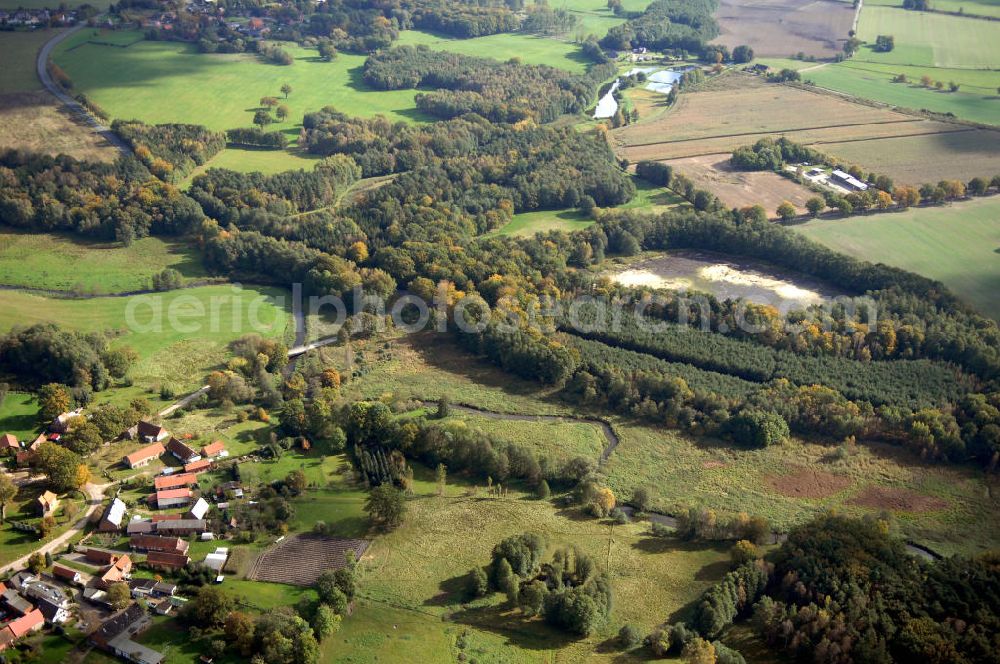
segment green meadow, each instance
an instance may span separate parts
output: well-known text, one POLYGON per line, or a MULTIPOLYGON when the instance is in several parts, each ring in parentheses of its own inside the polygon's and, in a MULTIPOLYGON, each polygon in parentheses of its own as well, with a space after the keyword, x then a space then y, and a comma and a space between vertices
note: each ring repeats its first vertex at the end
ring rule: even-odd
MULTIPOLYGON (((382 114, 393 120, 412 121, 425 119, 414 108, 414 90, 378 91, 368 88, 361 78, 365 56, 341 53, 334 62, 322 62, 315 51, 290 44, 281 45, 296 59, 292 65, 282 66, 263 62, 254 54, 199 54, 194 45, 185 43, 140 41, 124 48, 91 43, 106 40, 108 33, 86 30, 61 43, 53 58, 71 77, 77 90, 85 93, 115 118, 137 118, 150 123, 182 122, 203 124, 213 130, 250 126, 260 98, 266 96, 282 97, 280 87, 287 82, 294 89, 284 104, 290 108, 289 120, 268 126, 270 130, 289 131, 296 134, 304 113, 331 105, 348 114, 367 117, 382 114)), ((120 39, 135 39, 143 36, 138 31, 112 33, 120 39)))
POLYGON ((116 293, 148 289, 153 275, 167 268, 177 269, 186 280, 202 279, 208 276, 194 250, 187 245, 152 237, 136 240, 129 248, 116 243, 93 242, 75 235, 48 233, 26 233, 0 226, 0 285, 84 293, 116 293))
POLYGON ((237 290, 232 284, 178 290, 160 294, 89 299, 64 299, 48 298, 17 291, 0 291, 0 309, 6 313, 0 322, 0 332, 5 332, 15 325, 29 325, 50 320, 64 328, 90 332, 109 331, 116 336, 114 343, 131 346, 141 357, 131 375, 137 386, 151 386, 167 383, 184 389, 201 385, 205 374, 226 358, 225 345, 230 341, 251 332, 274 337, 283 337, 291 323, 288 311, 272 299, 285 293, 279 289, 251 287, 237 290))
MULTIPOLYGON (((35 65, 38 52, 44 43, 59 34, 61 28, 29 31, 0 31, 0 60, 3 64, 0 68, 0 93, 20 92, 43 89, 37 77, 35 65)), ((12 5, 0 0, 0 8, 24 6, 29 7, 30 3, 18 2, 12 5)))
POLYGON ((20 440, 34 439, 37 434, 38 417, 39 407, 34 395, 21 392, 10 392, 0 403, 0 434, 9 433, 15 436, 20 440))
MULTIPOLYGON (((931 5, 933 10, 941 12, 954 12, 973 15, 1000 17, 1000 0, 934 0, 931 5)), ((865 6, 879 6, 900 7, 902 3, 898 0, 865 0, 865 6)))
POLYGON ((878 35, 893 35, 896 47, 889 53, 879 53, 866 49, 862 51, 864 59, 876 62, 950 68, 992 68, 1000 61, 1000 22, 991 21, 934 13, 905 10, 899 7, 865 6, 862 11, 858 27, 858 38, 873 45, 878 35))
POLYGON ((913 209, 898 213, 834 220, 816 220, 795 228, 803 234, 836 250, 866 260, 894 265, 941 281, 988 316, 1000 320, 1000 198, 991 197, 939 207, 913 209))

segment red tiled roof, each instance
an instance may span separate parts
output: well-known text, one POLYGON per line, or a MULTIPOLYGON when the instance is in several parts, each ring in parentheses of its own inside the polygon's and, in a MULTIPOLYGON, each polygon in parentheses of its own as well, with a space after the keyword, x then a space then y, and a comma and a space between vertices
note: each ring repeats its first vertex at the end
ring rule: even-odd
POLYGON ((44 624, 44 616, 40 610, 36 609, 27 614, 8 623, 7 626, 11 631, 15 638, 19 638, 33 629, 38 627, 44 624))
POLYGON ((146 459, 159 456, 165 452, 164 446, 160 443, 156 443, 140 449, 126 456, 127 461, 131 465, 146 460, 146 459))
POLYGON ((0 447, 5 448, 20 449, 19 441, 16 437, 11 434, 7 433, 0 437, 0 447))
POLYGON ((207 456, 214 456, 225 450, 225 445, 223 441, 214 441, 209 445, 202 447, 202 455, 207 456))
POLYGON ((189 463, 184 466, 185 473, 197 473, 202 472, 208 469, 212 466, 212 461, 207 459, 203 459, 196 462, 189 463))
POLYGON ((193 494, 189 488, 183 487, 184 488, 169 489, 156 492, 156 500, 159 501, 165 499, 180 498, 185 497, 189 497, 193 494))
POLYGON ((154 485, 157 491, 159 491, 187 486, 197 483, 197 478, 195 474, 191 473, 183 473, 174 475, 160 476, 155 478, 154 485))

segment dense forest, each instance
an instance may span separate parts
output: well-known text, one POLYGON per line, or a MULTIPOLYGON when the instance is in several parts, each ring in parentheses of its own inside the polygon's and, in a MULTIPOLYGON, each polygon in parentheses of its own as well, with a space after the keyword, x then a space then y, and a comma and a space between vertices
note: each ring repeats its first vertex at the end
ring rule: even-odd
POLYGON ((203 165, 225 147, 226 139, 222 133, 210 131, 200 125, 176 124, 147 125, 141 122, 116 120, 112 125, 112 130, 126 141, 133 149, 137 158, 157 177, 167 182, 179 182, 198 166, 203 165))
POLYGON ((716 0, 653 0, 642 14, 610 29, 600 44, 606 48, 618 50, 643 47, 655 50, 678 49, 701 55, 705 51, 707 42, 719 35, 718 25, 713 16, 717 6, 716 0))
POLYGON ((416 98, 418 108, 434 116, 446 119, 473 112, 496 122, 515 123, 529 118, 542 122, 548 122, 563 114, 580 112, 592 103, 598 84, 615 74, 613 64, 594 65, 586 75, 575 75, 558 68, 541 65, 526 65, 515 61, 499 62, 490 58, 468 56, 435 51, 423 46, 418 47, 404 46, 381 52, 369 57, 365 63, 364 76, 366 83, 377 89, 438 88, 432 92, 421 92, 416 98))

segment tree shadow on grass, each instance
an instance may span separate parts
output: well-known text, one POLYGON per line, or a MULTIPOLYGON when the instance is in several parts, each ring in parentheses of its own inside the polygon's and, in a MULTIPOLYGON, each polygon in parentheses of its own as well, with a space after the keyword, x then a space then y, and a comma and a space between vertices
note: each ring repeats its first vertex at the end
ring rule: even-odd
POLYGON ((700 581, 716 581, 722 578, 731 568, 730 562, 725 560, 720 560, 706 565, 696 572, 694 579, 700 581))
POLYGON ((424 606, 444 606, 457 605, 467 597, 467 592, 468 574, 457 576, 441 581, 439 585, 439 592, 432 597, 424 601, 424 606))
POLYGON ((538 620, 527 621, 518 611, 512 611, 507 605, 497 606, 467 607, 452 614, 452 622, 471 626, 481 630, 490 632, 506 638, 506 645, 511 645, 527 650, 557 650, 565 647, 579 639, 579 637, 553 629, 538 620))

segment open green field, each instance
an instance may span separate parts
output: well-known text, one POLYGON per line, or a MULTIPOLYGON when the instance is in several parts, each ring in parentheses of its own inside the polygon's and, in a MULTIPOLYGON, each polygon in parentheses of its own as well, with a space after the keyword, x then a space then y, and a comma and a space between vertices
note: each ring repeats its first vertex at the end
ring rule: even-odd
POLYGON ((0 323, 0 333, 15 326, 53 320, 65 328, 91 332, 109 330, 121 333, 113 343, 129 345, 139 353, 140 361, 131 373, 137 387, 166 383, 182 388, 201 385, 205 373, 224 359, 226 343, 252 331, 267 336, 282 337, 290 321, 287 299, 278 306, 273 299, 284 294, 279 289, 251 288, 236 290, 232 285, 199 287, 160 294, 76 300, 47 298, 18 291, 0 291, 0 309, 6 313, 0 323), (255 316, 260 325, 252 324, 255 316))
POLYGON ((866 6, 862 11, 858 27, 858 38, 872 45, 878 35, 894 35, 896 47, 889 53, 876 53, 868 48, 862 51, 864 58, 876 62, 950 68, 992 68, 1000 61, 1000 22, 981 20, 935 13, 911 11, 896 7, 866 6))
MULTIPOLYGON (((1000 17, 1000 1, 996 0, 934 0, 931 6, 934 11, 963 13, 967 15, 974 15, 1000 17)), ((900 7, 902 3, 897 0, 866 0, 865 6, 879 6, 900 7)))
MULTIPOLYGON (((62 29, 42 29, 27 31, 0 31, 0 59, 4 63, 0 70, 0 93, 32 91, 43 88, 37 77, 35 65, 38 52, 43 44, 60 33, 62 29)), ((29 7, 30 3, 10 3, 0 0, 0 8, 24 6, 29 7)))
POLYGON ((208 276, 194 251, 186 245, 151 237, 136 240, 129 248, 116 243, 93 242, 74 235, 47 233, 26 233, 0 226, 0 285, 88 293, 117 293, 148 289, 153 275, 167 268, 178 270, 186 280, 201 279, 208 276))
POLYGON ((493 419, 483 416, 462 413, 453 416, 446 420, 450 426, 465 427, 486 432, 496 439, 523 446, 541 453, 549 454, 558 459, 565 460, 577 457, 592 459, 599 458, 607 442, 597 424, 568 420, 563 422, 515 421, 493 419))
POLYGON ((187 178, 188 182, 201 173, 210 168, 221 168, 241 172, 258 172, 269 174, 299 169, 312 170, 321 157, 294 149, 278 150, 254 150, 238 148, 225 148, 205 164, 195 169, 187 178))
POLYGON ((862 259, 894 265, 941 281, 989 316, 1000 320, 1000 198, 990 197, 941 207, 913 209, 901 213, 851 218, 843 220, 816 220, 795 228, 807 236, 836 250, 862 259))
POLYGON ((859 97, 914 110, 926 109, 938 113, 951 113, 962 119, 988 124, 1000 124, 1000 97, 996 93, 996 85, 989 87, 993 82, 1000 86, 1000 73, 974 70, 937 69, 866 62, 853 59, 842 63, 829 64, 802 73, 803 77, 819 86, 859 97), (962 86, 958 92, 940 91, 919 86, 919 79, 925 74, 946 83, 954 81, 962 86), (892 77, 899 73, 907 73, 910 83, 892 83, 892 77))
POLYGON ((397 45, 425 45, 435 50, 447 51, 471 56, 490 57, 499 60, 505 60, 515 57, 528 64, 543 64, 581 73, 585 71, 589 62, 577 44, 553 38, 522 34, 499 34, 469 39, 461 39, 423 31, 409 30, 401 33, 397 45))
POLYGON ((303 114, 330 104, 348 114, 367 117, 382 113, 393 120, 414 121, 425 119, 414 109, 414 90, 378 91, 368 88, 361 78, 365 55, 339 54, 334 62, 320 62, 315 50, 301 48, 292 44, 281 45, 296 59, 292 65, 282 66, 264 63, 253 54, 199 54, 192 43, 141 41, 125 48, 88 43, 92 40, 106 41, 110 33, 120 39, 136 39, 142 36, 137 30, 114 33, 85 30, 61 43, 52 57, 71 77, 77 90, 85 93, 115 118, 136 118, 150 123, 183 122, 203 124, 213 130, 250 126, 260 98, 266 96, 281 96, 280 86, 288 82, 294 90, 284 103, 290 108, 289 120, 269 126, 271 130, 297 130, 303 114))
POLYGON ((34 439, 38 431, 38 416, 39 408, 35 395, 19 392, 10 392, 0 405, 0 435, 7 433, 13 434, 20 440, 34 439))

